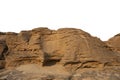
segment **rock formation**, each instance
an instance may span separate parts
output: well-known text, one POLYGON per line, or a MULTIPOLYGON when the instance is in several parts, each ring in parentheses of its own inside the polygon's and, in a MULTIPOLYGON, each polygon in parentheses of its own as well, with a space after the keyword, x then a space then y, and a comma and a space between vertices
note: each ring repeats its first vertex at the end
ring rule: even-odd
POLYGON ((120 53, 120 34, 118 34, 108 40, 107 42, 106 40, 107 45, 112 49, 113 49, 113 51, 120 53))
POLYGON ((84 31, 79 29, 69 28, 63 28, 56 30, 51 30, 47 28, 37 28, 27 31, 22 31, 19 33, 8 32, 6 33, 0 33, 0 67, 1 71, 0 76, 0 80, 120 80, 120 56, 119 52, 120 48, 119 44, 120 38, 111 39, 107 42, 102 42, 99 38, 91 36, 90 34, 84 31), (117 49, 117 51, 115 50, 113 49, 117 49))

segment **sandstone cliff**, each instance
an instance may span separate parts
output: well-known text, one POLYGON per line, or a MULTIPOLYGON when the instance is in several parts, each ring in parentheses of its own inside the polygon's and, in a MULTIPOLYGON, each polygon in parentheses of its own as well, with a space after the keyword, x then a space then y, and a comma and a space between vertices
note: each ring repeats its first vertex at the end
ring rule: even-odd
POLYGON ((27 31, 22 31, 19 33, 8 32, 6 33, 0 33, 0 63, 1 75, 0 73, 1 80, 120 80, 120 57, 119 51, 120 49, 119 42, 120 36, 119 38, 111 39, 107 42, 102 42, 99 38, 91 36, 90 34, 84 31, 79 29, 69 28, 63 28, 56 30, 51 30, 47 28, 37 28, 27 31))

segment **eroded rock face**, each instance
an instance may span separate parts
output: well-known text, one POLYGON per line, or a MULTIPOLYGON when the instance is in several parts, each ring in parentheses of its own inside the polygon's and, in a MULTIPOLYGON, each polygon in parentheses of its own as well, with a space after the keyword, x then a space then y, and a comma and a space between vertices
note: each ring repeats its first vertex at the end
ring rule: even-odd
POLYGON ((5 61, 5 57, 7 53, 8 49, 8 48, 5 41, 5 35, 6 37, 5 33, 0 33, 0 69, 6 68, 5 67, 5 63, 6 65, 5 61))
POLYGON ((107 64, 115 65, 119 65, 119 58, 114 52, 106 47, 107 45, 103 43, 100 39, 93 37, 89 34, 81 30, 75 29, 60 29, 56 31, 54 31, 54 34, 48 35, 44 35, 42 39, 43 39, 42 46, 43 44, 43 52, 45 52, 46 57, 45 55, 45 60, 50 61, 56 61, 56 59, 60 63, 67 67, 66 69, 73 70, 73 71, 80 68, 95 68, 108 66, 107 64), (118 62, 116 62, 117 60, 118 62))
POLYGON ((111 38, 106 42, 109 47, 114 51, 120 53, 120 34, 119 34, 115 35, 115 36, 111 38))
MULTIPOLYGON (((102 76, 103 69, 110 71, 110 75, 112 75, 112 67, 114 70, 114 67, 120 70, 120 55, 112 49, 98 38, 92 36, 88 33, 79 29, 69 28, 63 28, 56 30, 50 30, 47 28, 35 28, 35 29, 27 31, 22 31, 19 33, 14 33, 10 32, 6 33, 0 33, 0 59, 1 59, 0 63, 0 67, 3 66, 2 68, 9 69, 17 70, 20 71, 25 72, 25 69, 28 67, 28 71, 25 75, 31 75, 31 71, 32 68, 29 68, 29 67, 34 65, 33 69, 37 68, 39 70, 32 70, 33 74, 34 72, 39 75, 47 75, 53 76, 52 78, 48 79, 47 78, 47 76, 44 80, 84 80, 80 77, 80 74, 83 74, 83 76, 87 75, 86 79, 83 79, 86 80, 94 80, 91 78, 89 78, 89 75, 87 71, 90 70, 91 73, 95 70, 96 75, 97 75, 99 71, 102 76), (63 69, 64 71, 63 75, 66 75, 66 77, 61 77, 62 74, 60 74, 63 69), (24 66, 25 65, 27 66, 24 70, 22 66, 24 66), (80 73, 84 70, 86 74, 80 73), (75 77, 76 74, 79 75, 78 77, 75 77), (61 71, 57 71, 58 68, 61 71), (110 68, 109 70, 105 68, 110 68), (65 72, 68 74, 64 74, 65 72), (57 76, 61 76, 60 78, 57 76), (55 68, 56 70, 54 73, 55 68), (18 69, 20 66, 19 70, 18 69)), ((8 80, 13 79, 13 76, 11 76, 10 77, 9 73, 5 75, 8 75, 9 77, 5 78, 8 80)), ((25 76, 22 77, 25 78, 20 80, 31 80, 26 78, 25 77, 25 76)), ((37 80, 41 80, 43 79, 38 76, 36 77, 41 78, 37 80)), ((117 78, 120 78, 120 74, 119 77, 117 78)), ((112 42, 108 43, 111 44, 111 43, 112 42)), ((118 74, 117 71, 116 74, 118 74)), ((19 74, 22 75, 22 73, 19 74)), ((108 78, 110 77, 109 75, 108 78)))

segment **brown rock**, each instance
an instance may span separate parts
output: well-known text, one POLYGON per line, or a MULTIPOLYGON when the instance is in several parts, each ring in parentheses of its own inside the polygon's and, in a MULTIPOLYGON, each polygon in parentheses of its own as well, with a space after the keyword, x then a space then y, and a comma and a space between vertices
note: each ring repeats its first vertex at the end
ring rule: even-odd
POLYGON ((0 69, 4 69, 5 67, 5 60, 0 60, 0 69))
POLYGON ((7 47, 5 43, 6 42, 0 41, 0 60, 3 60, 4 58, 5 53, 6 53, 8 48, 7 47))
POLYGON ((21 31, 18 36, 20 37, 21 41, 28 42, 29 42, 31 35, 30 31, 21 31))
POLYGON ((7 35, 6 38, 6 42, 9 48, 8 54, 6 58, 6 67, 14 67, 24 64, 32 63, 41 64, 43 59, 44 55, 40 48, 40 44, 38 44, 40 43, 36 44, 37 42, 33 40, 31 42, 31 39, 36 39, 31 37, 32 36, 34 36, 32 34, 28 32, 29 33, 25 32, 21 32, 21 33, 17 35, 11 34, 13 35, 7 35))
MULTIPOLYGON (((99 38, 91 36, 90 34, 84 31, 79 29, 69 28, 63 28, 56 30, 50 30, 47 28, 36 28, 28 31, 22 31, 19 33, 7 32, 9 33, 0 33, 0 59, 3 59, 3 63, 1 60, 0 63, 0 67, 7 69, 11 68, 16 69, 20 68, 20 71, 25 72, 27 69, 28 75, 27 73, 25 74, 28 78, 26 79, 24 75, 24 78, 22 73, 19 74, 22 75, 21 79, 23 80, 27 80, 29 77, 27 76, 32 72, 37 74, 38 75, 40 75, 44 73, 44 75, 51 75, 54 77, 50 77, 50 80, 57 80, 57 78, 61 80, 83 80, 81 79, 84 78, 85 80, 90 79, 94 79, 94 76, 90 77, 92 75, 88 74, 88 71, 93 73, 91 74, 94 74, 94 69, 95 71, 95 76, 96 74, 98 78, 99 77, 96 73, 101 72, 100 75, 102 75, 102 72, 105 73, 104 71, 99 71, 105 69, 110 72, 111 75, 113 73, 112 69, 117 68, 117 70, 119 70, 120 64, 120 56, 118 53, 120 49, 119 42, 119 36, 115 37, 115 39, 111 39, 107 42, 102 42, 99 38), (68 75, 63 78, 63 73, 66 73, 70 75, 68 77, 68 75), (28 68, 23 68, 26 67, 26 66, 23 65, 27 65, 28 68), (57 74, 58 75, 62 77, 58 78, 57 74), (78 77, 75 76, 79 73, 78 77), (34 67, 33 71, 31 69, 34 67), (81 76, 79 75, 84 74, 81 76), (24 67, 22 67, 20 66, 24 66, 24 67)), ((36 79, 38 79, 43 80, 36 75, 36 79)), ((44 78, 44 79, 49 80, 48 77, 44 78)), ((11 77, 7 79, 13 79, 13 77, 11 77)), ((30 76, 34 79, 35 76, 30 76)), ((114 72, 118 75, 120 73, 114 72)), ((118 79, 120 78, 117 75, 118 79)), ((116 76, 115 74, 113 77, 116 76)), ((9 74, 8 74, 8 75, 12 76, 9 74)))
POLYGON ((48 65, 54 65, 58 63, 67 67, 66 69, 72 70, 74 71, 81 68, 93 68, 104 67, 108 64, 115 65, 117 64, 118 65, 119 61, 120 61, 118 56, 115 54, 118 54, 114 52, 106 47, 107 45, 99 39, 95 37, 93 37, 89 34, 83 31, 78 29, 68 28, 58 29, 60 30, 54 31, 50 30, 46 28, 37 28, 30 31, 22 31, 22 32, 18 34, 12 33, 7 34, 6 37, 6 41, 7 45, 9 48, 8 54, 6 58, 6 67, 9 67, 10 65, 15 67, 24 64, 35 63, 40 64, 45 66, 48 65))
POLYGON ((106 47, 107 45, 105 44, 99 39, 95 37, 93 37, 89 34, 81 30, 77 29, 69 28, 70 29, 65 28, 67 29, 60 29, 53 34, 49 35, 47 35, 43 36, 43 40, 42 45, 43 52, 45 52, 45 57, 46 63, 48 60, 48 63, 45 64, 47 64, 52 61, 54 61, 54 63, 58 63, 58 62, 66 66, 69 71, 72 70, 74 71, 81 68, 99 68, 107 66, 106 64, 108 63, 112 63, 111 64, 117 61, 118 61, 117 63, 119 63, 119 58, 118 57, 112 50, 110 50, 106 47))
POLYGON ((0 69, 6 68, 5 67, 5 57, 8 50, 8 48, 5 42, 5 37, 6 37, 5 33, 0 33, 0 69))
POLYGON ((120 34, 118 34, 116 35, 108 40, 107 42, 106 40, 107 45, 114 51, 120 53, 120 34))

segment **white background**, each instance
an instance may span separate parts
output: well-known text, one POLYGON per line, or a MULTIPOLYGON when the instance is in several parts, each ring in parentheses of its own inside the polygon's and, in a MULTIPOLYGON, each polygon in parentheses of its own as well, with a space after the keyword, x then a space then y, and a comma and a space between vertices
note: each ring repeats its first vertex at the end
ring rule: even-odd
POLYGON ((96 36, 102 39, 102 40, 106 40, 118 33, 120 33, 120 28, 119 30, 120 24, 120 0, 0 0, 0 31, 5 32, 11 31, 18 32, 22 30, 27 30, 38 27, 47 27, 51 29, 57 29, 63 27, 67 27, 78 28, 84 30, 88 32, 94 36, 96 36))

